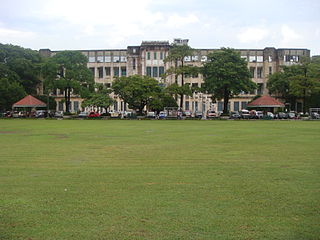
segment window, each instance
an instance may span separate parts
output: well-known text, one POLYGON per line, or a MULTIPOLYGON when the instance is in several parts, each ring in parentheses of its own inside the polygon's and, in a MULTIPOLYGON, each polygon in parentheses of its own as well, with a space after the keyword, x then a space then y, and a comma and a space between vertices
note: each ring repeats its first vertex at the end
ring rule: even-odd
POLYGON ((150 52, 147 52, 147 60, 150 60, 150 52))
POLYGON ((191 59, 193 61, 198 61, 198 56, 192 56, 191 59))
POLYGON ((249 56, 249 62, 256 62, 257 60, 256 61, 256 56, 249 56))
POLYGON ((105 56, 105 62, 111 62, 111 56, 105 56))
POLYGON ((120 56, 113 56, 113 62, 120 62, 120 56))
POLYGON ((136 59, 134 57, 132 62, 133 68, 134 71, 136 68, 136 59))
POLYGON ((104 85, 108 88, 111 88, 111 83, 107 83, 104 85))
POLYGON ((270 65, 269 70, 269 75, 273 74, 272 73, 272 67, 270 65))
POLYGON ((193 88, 198 87, 198 83, 192 83, 192 86, 193 88))
POLYGON ((218 112, 222 112, 223 110, 223 104, 224 106, 223 102, 218 102, 218 112))
POLYGON ((118 102, 114 102, 114 111, 118 111, 118 102))
POLYGON ((121 62, 127 62, 127 57, 125 56, 121 56, 120 59, 121 62))
POLYGON ((184 59, 184 61, 189 62, 191 61, 191 56, 185 56, 184 59))
POLYGON ((272 56, 268 56, 268 62, 272 62, 272 56))
POLYGON ((64 109, 63 110, 64 105, 62 101, 59 101, 58 107, 58 111, 63 111, 64 109))
POLYGON ((103 78, 103 67, 99 67, 98 70, 98 76, 99 78, 103 78))
POLYGON ((284 56, 284 61, 287 62, 299 62, 299 56, 287 55, 284 56))
POLYGON ((254 78, 255 76, 255 67, 250 67, 251 78, 254 78))
POLYGON ((111 68, 109 67, 105 67, 105 72, 106 76, 110 76, 111 74, 111 68))
POLYGON ((119 67, 114 67, 113 69, 114 75, 113 73, 114 77, 118 77, 119 75, 119 67))
POLYGON ((238 102, 234 102, 234 111, 239 111, 239 102, 237 101, 238 102))
POLYGON ((192 73, 192 78, 198 78, 198 73, 194 73, 193 75, 192 73))
POLYGON ((245 61, 249 61, 248 60, 247 56, 241 56, 242 59, 245 59, 245 61))
POLYGON ((189 101, 185 101, 185 110, 189 110, 189 101))
POLYGON ((163 52, 160 52, 160 59, 163 60, 163 52))
POLYGON ((127 72, 126 71, 126 67, 121 67, 121 76, 126 76, 127 72))
POLYGON ((241 109, 246 109, 247 107, 247 102, 241 102, 241 109))
POLYGON ((74 101, 74 112, 78 112, 79 110, 79 102, 78 101, 74 101))
POLYGON ((257 93, 258 95, 262 95, 263 93, 263 83, 259 83, 257 84, 258 86, 257 93))
POLYGON ((263 56, 257 56, 257 62, 263 62, 263 56))
POLYGON ((158 67, 153 67, 153 75, 151 76, 155 77, 158 77, 158 67))
POLYGON ((195 111, 198 111, 198 102, 195 102, 195 111))
POLYGON ((164 74, 164 67, 159 67, 159 76, 162 77, 160 76, 164 74))
POLYGON ((262 67, 258 67, 257 70, 257 78, 262 78, 263 72, 263 68, 262 67))
POLYGON ((201 58, 201 62, 206 62, 207 60, 207 56, 202 56, 201 58))
POLYGON ((157 52, 154 52, 154 60, 158 59, 157 58, 157 52))
POLYGON ((146 70, 146 75, 151 77, 151 67, 147 67, 146 70))
POLYGON ((95 58, 95 56, 92 56, 91 53, 88 59, 90 64, 91 63, 92 63, 96 61, 95 58))
POLYGON ((89 68, 89 71, 90 69, 92 73, 95 78, 95 68, 93 67, 94 68, 89 68))
POLYGON ((100 56, 97 56, 97 62, 101 63, 105 60, 104 59, 102 55, 98 55, 100 56))

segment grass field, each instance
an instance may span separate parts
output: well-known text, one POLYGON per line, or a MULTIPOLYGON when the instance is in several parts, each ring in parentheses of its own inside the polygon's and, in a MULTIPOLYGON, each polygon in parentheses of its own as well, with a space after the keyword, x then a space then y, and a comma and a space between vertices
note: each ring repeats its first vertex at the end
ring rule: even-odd
POLYGON ((26 240, 69 239, 119 239, 202 239, 251 240, 255 239, 308 240, 320 239, 320 122, 302 121, 118 121, 62 120, 0 120, 0 240, 22 239, 26 240))

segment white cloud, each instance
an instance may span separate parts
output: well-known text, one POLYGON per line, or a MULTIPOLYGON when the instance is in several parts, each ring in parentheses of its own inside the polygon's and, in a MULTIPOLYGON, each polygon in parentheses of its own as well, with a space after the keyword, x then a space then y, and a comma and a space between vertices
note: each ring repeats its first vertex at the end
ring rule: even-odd
POLYGON ((0 42, 5 43, 12 43, 17 44, 23 42, 23 41, 32 39, 36 37, 36 34, 33 32, 27 31, 23 31, 6 28, 0 26, 0 42))
POLYGON ((299 42, 300 38, 301 39, 303 38, 293 30, 293 29, 286 25, 282 25, 281 30, 282 40, 282 44, 284 45, 291 44, 299 42))
POLYGON ((244 30, 240 33, 237 36, 241 43, 253 43, 261 41, 266 38, 269 34, 269 30, 263 27, 250 27, 244 30))
POLYGON ((183 16, 176 14, 169 16, 167 23, 166 23, 168 27, 170 27, 179 28, 190 24, 199 22, 199 19, 194 14, 190 14, 186 16, 183 16))

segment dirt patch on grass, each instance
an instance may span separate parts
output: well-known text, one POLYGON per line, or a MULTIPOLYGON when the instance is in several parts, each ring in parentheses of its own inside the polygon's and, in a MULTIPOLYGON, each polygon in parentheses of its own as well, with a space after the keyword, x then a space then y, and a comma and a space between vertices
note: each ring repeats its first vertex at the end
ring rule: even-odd
POLYGON ((64 139, 69 138, 69 136, 65 134, 49 134, 49 136, 52 136, 56 138, 57 139, 64 139))
POLYGON ((0 131, 0 134, 14 134, 19 132, 13 131, 0 131))

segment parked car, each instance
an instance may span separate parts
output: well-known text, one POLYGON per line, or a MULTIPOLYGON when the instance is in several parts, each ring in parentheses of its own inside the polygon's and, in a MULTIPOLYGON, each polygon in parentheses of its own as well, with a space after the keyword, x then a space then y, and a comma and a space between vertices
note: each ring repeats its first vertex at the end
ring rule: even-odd
POLYGON ((196 111, 195 114, 195 118, 201 119, 203 115, 203 113, 199 111, 196 111))
POLYGON ((212 119, 220 117, 219 116, 217 112, 216 114, 216 112, 212 110, 208 110, 206 115, 207 119, 212 119))
POLYGON ((240 113, 242 119, 249 119, 250 117, 250 112, 248 110, 244 109, 242 109, 240 113))
POLYGON ((289 112, 288 114, 287 112, 288 119, 297 119, 297 117, 295 113, 293 112, 289 112))
POLYGON ((88 118, 96 118, 100 117, 100 114, 96 112, 90 112, 88 116, 88 118))
POLYGON ((165 111, 161 111, 159 114, 159 119, 166 119, 167 117, 167 112, 165 111))
POLYGON ((275 117, 273 113, 271 112, 267 112, 267 117, 271 118, 272 119, 276 118, 275 117))
POLYGON ((57 118, 63 118, 63 111, 57 111, 54 113, 54 117, 57 118))
POLYGON ((191 111, 187 110, 183 112, 182 115, 183 117, 187 118, 191 118, 192 116, 192 115, 191 111))
POLYGON ((278 114, 277 112, 277 118, 280 119, 287 119, 288 117, 287 113, 283 112, 279 112, 278 114))
POLYGON ((79 118, 87 118, 89 114, 87 113, 89 112, 80 112, 78 115, 79 118))
POLYGON ((156 118, 156 113, 154 112, 147 112, 147 118, 154 119, 156 118))
POLYGON ((119 112, 112 110, 110 111, 109 111, 111 118, 118 118, 119 116, 119 112))
POLYGON ((240 113, 237 111, 234 111, 230 112, 230 118, 233 119, 240 119, 241 117, 240 113))
POLYGON ((38 118, 43 118, 47 117, 47 111, 45 110, 37 110, 35 114, 35 117, 38 118))
POLYGON ((262 119, 264 116, 263 111, 256 111, 256 115, 258 119, 262 119))
POLYGON ((320 119, 320 114, 316 112, 311 112, 310 116, 312 120, 313 119, 320 119))

